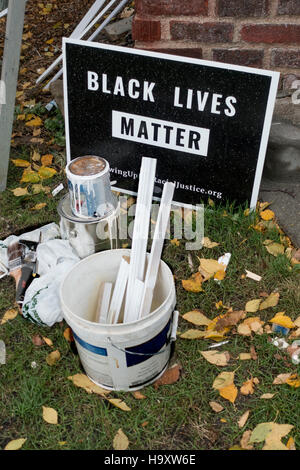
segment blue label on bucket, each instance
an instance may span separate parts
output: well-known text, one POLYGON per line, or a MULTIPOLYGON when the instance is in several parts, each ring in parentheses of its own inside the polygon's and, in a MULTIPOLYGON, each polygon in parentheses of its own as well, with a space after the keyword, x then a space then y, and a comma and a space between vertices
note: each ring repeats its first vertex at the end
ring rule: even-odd
POLYGON ((77 336, 75 332, 73 330, 73 335, 76 341, 84 348, 96 354, 104 356, 107 356, 107 349, 95 346, 88 343, 83 340, 77 336))
POLYGON ((165 345, 167 341, 167 337, 170 326, 170 320, 163 330, 157 335, 149 341, 140 345, 134 347, 126 348, 126 357, 127 367, 136 365, 145 361, 151 357, 156 353, 165 345), (137 353, 136 355, 133 353, 137 353))

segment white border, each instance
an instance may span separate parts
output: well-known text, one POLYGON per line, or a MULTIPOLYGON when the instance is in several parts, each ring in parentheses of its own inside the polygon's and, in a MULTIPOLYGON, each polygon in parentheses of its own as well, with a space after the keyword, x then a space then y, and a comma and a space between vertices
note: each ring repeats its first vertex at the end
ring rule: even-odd
MULTIPOLYGON (((180 56, 167 54, 163 53, 125 47, 67 38, 63 37, 63 65, 64 97, 65 122, 66 138, 66 143, 67 163, 70 159, 69 115, 68 110, 67 78, 66 67, 66 44, 73 44, 90 47, 143 56, 155 57, 172 61, 182 62, 229 70, 231 70, 271 77, 271 83, 261 140, 256 169, 250 205, 250 209, 255 209, 258 197, 259 191, 264 165, 265 157, 268 143, 276 97, 280 74, 279 72, 242 66, 180 56)), ((173 204, 183 207, 195 208, 195 206, 173 201, 173 204)), ((136 196, 138 194, 131 191, 127 191, 114 187, 114 190, 118 190, 123 193, 136 196)), ((152 198, 159 201, 161 198, 152 198)))

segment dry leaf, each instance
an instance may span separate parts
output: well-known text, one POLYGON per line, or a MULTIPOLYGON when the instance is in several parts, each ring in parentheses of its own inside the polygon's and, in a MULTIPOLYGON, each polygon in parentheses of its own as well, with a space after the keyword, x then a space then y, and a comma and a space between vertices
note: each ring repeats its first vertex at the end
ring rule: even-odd
POLYGON ((249 353, 240 353, 239 358, 241 360, 251 360, 252 358, 251 354, 249 353))
POLYGON ((93 382, 84 374, 76 374, 73 376, 69 376, 68 379, 72 381, 75 386, 82 388, 87 392, 90 393, 95 393, 101 396, 109 395, 110 391, 103 388, 97 385, 93 382))
POLYGON ((45 343, 49 346, 53 346, 53 344, 52 340, 46 337, 42 337, 45 343))
POLYGON ((35 118, 27 122, 25 125, 29 127, 40 127, 42 124, 43 123, 41 118, 39 117, 35 117, 35 118))
POLYGON ((207 333, 208 332, 194 329, 189 329, 191 330, 188 330, 182 334, 181 333, 180 338, 185 339, 191 339, 191 340, 195 339, 199 339, 205 337, 207 333))
POLYGON ((194 310, 186 313, 181 317, 187 321, 194 324, 198 326, 202 326, 204 325, 206 326, 212 321, 206 317, 200 310, 196 309, 194 310))
POLYGON ((281 254, 284 254, 285 248, 283 245, 275 242, 274 242, 265 246, 267 251, 272 255, 276 257, 281 254))
POLYGON ((279 302, 280 294, 277 292, 273 292, 263 301, 261 303, 259 307, 260 311, 261 310, 271 307, 277 306, 278 302, 279 302))
POLYGON ((133 391, 133 395, 136 399, 141 400, 148 398, 139 391, 135 391, 134 393, 133 391))
POLYGON ((209 363, 214 364, 218 366, 226 366, 230 360, 230 356, 228 352, 222 352, 211 350, 209 351, 200 351, 201 354, 209 363))
POLYGON ((38 183, 40 180, 39 174, 32 170, 28 171, 25 170, 20 181, 22 183, 38 183))
POLYGON ((26 168, 30 166, 30 162, 26 160, 20 159, 12 159, 12 161, 16 167, 21 167, 26 168))
POLYGON ((252 332, 252 331, 249 325, 245 324, 240 324, 237 329, 237 333, 244 336, 251 336, 252 332))
POLYGON ((273 398, 275 394, 273 393, 266 393, 260 396, 262 397, 259 398, 264 399, 271 399, 273 398))
POLYGON ((6 323, 8 321, 12 320, 17 317, 18 313, 18 310, 16 309, 11 309, 7 310, 1 320, 0 325, 2 325, 6 323))
POLYGON ((241 448, 247 450, 252 450, 253 448, 253 446, 248 444, 250 443, 249 442, 252 432, 253 431, 249 430, 244 432, 240 442, 241 448))
POLYGON ((164 385, 169 385, 173 384, 179 380, 181 373, 182 367, 178 364, 174 364, 171 368, 167 369, 164 373, 154 384, 154 388, 157 389, 159 386, 164 385))
POLYGON ((23 188, 19 187, 12 190, 11 191, 13 192, 14 196, 19 197, 27 195, 29 195, 28 190, 28 188, 27 187, 23 188))
POLYGON ((54 168, 46 167, 47 166, 43 166, 39 169, 38 173, 41 179, 45 179, 52 178, 57 172, 54 168))
POLYGON ((227 386, 233 384, 235 372, 221 372, 216 378, 213 383, 213 388, 218 390, 227 386))
POLYGON ((35 194, 39 194, 41 192, 45 192, 43 193, 49 194, 51 190, 51 188, 47 186, 43 186, 42 184, 33 184, 31 187, 32 193, 35 194))
POLYGON ((21 438, 13 440, 12 440, 5 446, 4 450, 19 450, 23 445, 26 442, 27 438, 21 438))
POLYGON ((291 377, 292 373, 283 373, 285 374, 280 374, 273 380, 273 384, 285 384, 287 380, 291 377))
POLYGON ((254 385, 259 383, 259 380, 256 378, 252 378, 246 381, 245 381, 240 389, 241 394, 246 395, 253 394, 254 392, 254 385))
POLYGON ((120 428, 115 436, 113 440, 113 449, 116 450, 125 450, 127 449, 129 445, 129 441, 127 437, 124 433, 121 428, 120 428))
POLYGON ((182 285, 185 290, 191 292, 197 293, 203 291, 202 286, 202 277, 200 273, 198 272, 194 274, 187 280, 182 280, 182 285))
POLYGON ((212 277, 219 271, 224 271, 224 265, 221 264, 217 261, 213 259, 198 258, 200 262, 200 265, 198 269, 204 278, 204 281, 206 281, 212 277))
POLYGON ((218 319, 218 320, 215 326, 215 330, 218 331, 223 330, 225 327, 232 326, 236 325, 241 319, 245 318, 246 315, 244 311, 240 310, 242 311, 238 311, 228 312, 218 319))
POLYGON ((63 334, 66 340, 71 343, 72 341, 73 343, 74 339, 71 328, 69 327, 68 327, 65 329, 63 334))
POLYGON ((208 248, 210 249, 220 245, 220 243, 214 242, 211 241, 209 237, 205 237, 202 239, 202 243, 203 247, 208 248))
POLYGON ((56 410, 55 409, 43 406, 43 418, 47 423, 52 424, 58 424, 58 415, 56 410))
POLYGON ((35 346, 43 346, 45 343, 43 339, 37 334, 38 335, 36 335, 32 337, 32 341, 35 346))
POLYGON ((53 155, 51 154, 46 154, 48 155, 44 155, 41 157, 41 161, 42 165, 46 167, 52 164, 53 160, 53 155))
POLYGON ((40 154, 36 151, 34 149, 33 155, 32 153, 31 160, 32 160, 36 162, 40 161, 40 154))
POLYGON ((221 281, 222 280, 226 277, 226 273, 224 269, 222 270, 217 271, 214 275, 214 279, 221 281))
POLYGON ((245 306, 245 308, 246 312, 250 313, 254 313, 258 311, 260 304, 263 301, 260 299, 254 299, 252 300, 247 302, 245 306))
POLYGON ((131 411, 131 408, 127 406, 127 404, 123 401, 120 399, 108 399, 109 402, 118 408, 124 411, 131 411))
POLYGON ((209 402, 210 407, 217 413, 222 412, 220 411, 224 410, 224 407, 222 405, 217 402, 213 401, 209 402))
POLYGON ((174 240, 173 238, 170 242, 171 244, 176 246, 180 246, 180 243, 176 237, 174 240))
POLYGON ((238 394, 238 390, 234 384, 232 382, 232 384, 227 386, 220 389, 219 390, 219 395, 228 400, 232 403, 234 403, 238 394))
POLYGON ((250 347, 250 351, 251 357, 253 360, 257 360, 258 357, 254 347, 252 344, 250 347))
POLYGON ((293 425, 272 423, 272 431, 266 436, 265 440, 265 444, 263 448, 263 450, 286 450, 289 448, 282 443, 281 439, 287 435, 293 428, 294 427, 293 425))
POLYGON ((274 212, 270 210, 265 210, 261 212, 260 211, 260 215, 263 220, 267 221, 272 220, 275 216, 274 212))
POLYGON ((291 436, 288 440, 287 445, 286 443, 286 447, 289 449, 287 450, 296 450, 295 442, 293 438, 291 436))
POLYGON ((292 374, 286 381, 287 384, 294 388, 296 388, 300 387, 300 377, 296 374, 292 374))
POLYGON ((61 355, 59 351, 57 350, 56 350, 52 352, 46 357, 46 361, 48 365, 53 366, 60 359, 61 355))
POLYGON ((37 204, 33 207, 29 210, 35 210, 37 211, 42 209, 48 204, 44 203, 39 203, 37 204))
POLYGON ((239 428, 243 428, 246 423, 248 419, 250 412, 250 410, 247 410, 240 418, 238 421, 238 424, 239 428))

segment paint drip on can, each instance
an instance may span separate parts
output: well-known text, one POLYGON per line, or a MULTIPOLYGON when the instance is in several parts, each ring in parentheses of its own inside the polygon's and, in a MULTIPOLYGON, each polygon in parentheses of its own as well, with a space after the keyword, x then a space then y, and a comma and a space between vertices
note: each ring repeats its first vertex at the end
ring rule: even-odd
POLYGON ((105 216, 116 209, 116 201, 111 189, 109 173, 109 164, 104 158, 96 156, 89 155, 79 157, 69 162, 66 168, 70 198, 71 210, 75 216, 83 218, 97 218, 105 216))

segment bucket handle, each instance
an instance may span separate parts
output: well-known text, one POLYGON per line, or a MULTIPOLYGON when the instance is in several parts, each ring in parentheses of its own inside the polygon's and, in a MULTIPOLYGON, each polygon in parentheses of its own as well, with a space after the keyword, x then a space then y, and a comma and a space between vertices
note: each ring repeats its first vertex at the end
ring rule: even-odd
POLYGON ((141 353, 128 351, 112 343, 111 338, 109 337, 107 338, 111 346, 117 349, 126 354, 129 354, 143 356, 153 356, 158 355, 164 353, 169 345, 170 344, 176 341, 176 335, 178 323, 179 312, 176 309, 173 313, 171 332, 170 336, 167 338, 166 345, 163 349, 155 353, 141 353))

